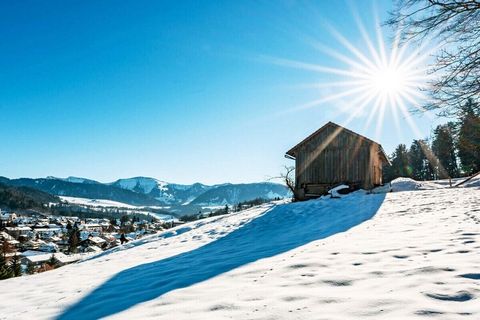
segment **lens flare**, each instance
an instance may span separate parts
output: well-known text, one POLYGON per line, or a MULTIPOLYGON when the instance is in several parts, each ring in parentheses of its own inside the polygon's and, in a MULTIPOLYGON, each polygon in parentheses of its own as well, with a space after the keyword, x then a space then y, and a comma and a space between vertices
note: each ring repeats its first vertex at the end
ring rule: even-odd
MULTIPOLYGON (((399 117, 403 117, 419 140, 422 136, 411 117, 409 110, 416 109, 423 112, 422 104, 428 99, 421 89, 428 83, 427 62, 435 48, 427 49, 428 42, 424 42, 423 46, 416 48, 410 48, 407 43, 400 43, 398 32, 393 41, 389 42, 384 39, 378 19, 373 19, 376 25, 375 40, 369 34, 357 14, 353 12, 361 37, 362 49, 357 47, 332 26, 327 26, 330 34, 334 36, 344 50, 340 52, 332 47, 328 47, 311 37, 305 37, 307 43, 317 50, 345 64, 344 69, 335 67, 276 57, 263 57, 267 62, 291 68, 301 69, 313 72, 330 75, 330 82, 309 84, 307 86, 319 88, 329 88, 330 93, 286 111, 293 112, 320 106, 335 105, 335 101, 341 102, 347 99, 350 106, 347 111, 349 115, 342 125, 346 125, 359 115, 367 115, 364 129, 368 128, 376 118, 376 139, 381 133, 386 113, 391 114, 398 133, 401 131, 399 117)), ((427 112, 426 117, 432 117, 427 112)))

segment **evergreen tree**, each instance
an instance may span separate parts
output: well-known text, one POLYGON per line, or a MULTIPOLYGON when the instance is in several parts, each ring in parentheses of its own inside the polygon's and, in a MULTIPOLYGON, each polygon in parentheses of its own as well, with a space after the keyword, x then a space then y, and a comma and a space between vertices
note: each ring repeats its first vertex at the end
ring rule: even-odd
MULTIPOLYGON (((392 181, 394 179, 395 179, 393 167, 390 165, 385 164, 383 165, 382 176, 382 181, 385 183, 392 181)), ((393 155, 389 156, 390 163, 391 163, 393 159, 393 155)))
POLYGON ((123 215, 120 219, 121 223, 122 226, 126 224, 126 223, 130 221, 130 219, 127 215, 123 215))
POLYGON ((58 263, 56 259, 55 258, 54 254, 53 253, 51 257, 47 262, 47 264, 53 268, 57 268, 58 267, 58 263))
POLYGON ((425 140, 414 140, 408 152, 408 157, 409 165, 411 169, 411 177, 416 180, 427 180, 427 170, 426 166, 428 166, 428 160, 423 149, 425 144, 425 140))
POLYGON ((0 280, 7 279, 13 277, 13 273, 7 262, 7 261, 4 255, 2 253, 0 256, 0 280))
POLYGON ((439 179, 458 177, 459 172, 457 164, 457 160, 455 152, 454 133, 454 124, 450 122, 446 124, 437 126, 437 127, 434 131, 434 138, 432 142, 432 149, 433 153, 438 161, 436 168, 437 175, 439 179))
POLYGON ((14 247, 5 239, 3 239, 3 240, 0 244, 0 253, 6 260, 6 255, 15 251, 14 247))
POLYGON ((469 175, 479 171, 480 169, 480 115, 474 110, 477 110, 477 104, 471 98, 463 107, 460 115, 458 141, 457 142, 458 154, 463 172, 469 175))
POLYGON ((19 256, 15 255, 12 257, 11 264, 11 272, 12 272, 14 277, 22 276, 21 275, 21 266, 19 256))
POLYGON ((425 165, 425 176, 424 180, 435 180, 438 178, 436 169, 438 166, 436 159, 433 157, 427 157, 427 159, 425 165))
POLYGON ((70 229, 68 242, 69 246, 69 251, 74 253, 77 251, 77 247, 80 241, 80 233, 76 224, 70 229))
POLYGON ((33 264, 32 263, 28 263, 27 266, 27 271, 26 269, 27 274, 34 274, 35 272, 35 268, 33 264))
MULTIPOLYGON (((20 266, 13 265, 9 262, 7 258, 7 254, 14 253, 16 250, 5 238, 0 245, 1 246, 0 255, 0 279, 5 279, 10 278, 16 276, 17 271, 16 269, 20 266)), ((13 259, 15 264, 18 264, 18 257, 15 255, 13 259)))
POLYGON ((403 144, 399 144, 401 145, 398 145, 393 154, 391 164, 392 162, 393 178, 402 177, 410 177, 412 171, 409 165, 407 147, 403 144))

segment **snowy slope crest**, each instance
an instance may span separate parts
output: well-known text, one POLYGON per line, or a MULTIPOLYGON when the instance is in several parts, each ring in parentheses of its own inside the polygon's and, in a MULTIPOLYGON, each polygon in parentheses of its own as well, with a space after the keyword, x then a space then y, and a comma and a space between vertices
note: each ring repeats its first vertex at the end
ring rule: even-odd
POLYGON ((392 191, 396 192, 403 191, 409 191, 420 190, 425 188, 425 184, 418 181, 416 181, 410 178, 398 178, 392 181, 391 180, 391 185, 392 191))
MULTIPOLYGON (((427 190, 431 190, 449 188, 465 180, 466 178, 445 179, 441 180, 421 181, 417 181, 410 178, 398 178, 393 180, 390 184, 392 191, 396 192, 401 191, 427 190)), ((460 186, 463 188, 476 187, 480 187, 480 176, 478 176, 465 183, 460 186)))
POLYGON ((47 179, 56 180, 60 180, 73 183, 86 184, 99 184, 99 182, 94 180, 78 177, 70 176, 66 178, 60 178, 52 176, 49 176, 45 178, 47 179))

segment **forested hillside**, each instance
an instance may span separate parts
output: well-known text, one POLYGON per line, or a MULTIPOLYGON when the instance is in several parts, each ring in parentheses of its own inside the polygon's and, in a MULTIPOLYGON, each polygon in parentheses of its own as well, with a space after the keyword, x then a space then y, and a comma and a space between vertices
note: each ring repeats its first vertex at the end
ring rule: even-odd
POLYGON ((50 203, 59 203, 60 199, 56 196, 34 189, 26 187, 16 187, 0 184, 0 208, 17 209, 36 209, 45 208, 50 203))

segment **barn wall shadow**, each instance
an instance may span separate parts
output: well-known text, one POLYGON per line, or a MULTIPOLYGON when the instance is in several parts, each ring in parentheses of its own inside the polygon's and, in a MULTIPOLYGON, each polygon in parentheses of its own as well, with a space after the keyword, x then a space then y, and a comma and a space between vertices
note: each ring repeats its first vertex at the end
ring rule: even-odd
POLYGON ((56 318, 60 320, 75 319, 96 319, 116 314, 144 302, 150 301, 176 289, 183 288, 196 284, 260 259, 271 257, 315 241, 349 229, 373 217, 380 207, 386 194, 359 195, 352 194, 341 199, 327 199, 275 206, 262 215, 223 237, 194 250, 153 262, 140 265, 125 270, 115 275, 82 299, 65 310, 56 318))

